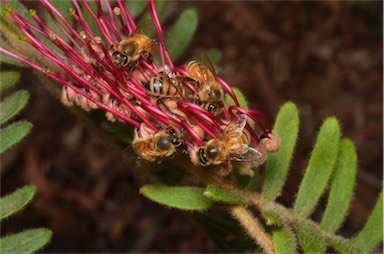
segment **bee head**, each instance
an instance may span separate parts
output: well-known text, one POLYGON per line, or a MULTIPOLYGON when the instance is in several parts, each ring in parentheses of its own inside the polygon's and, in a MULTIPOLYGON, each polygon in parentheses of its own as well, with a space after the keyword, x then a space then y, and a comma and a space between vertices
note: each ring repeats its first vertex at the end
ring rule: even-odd
POLYGON ((136 43, 132 41, 132 42, 127 43, 122 47, 122 51, 121 52, 126 55, 126 56, 131 57, 135 54, 136 54, 138 48, 137 43, 136 43))
POLYGON ((206 109, 213 114, 216 115, 222 112, 224 105, 221 101, 216 101, 218 102, 213 102, 206 105, 206 109))
POLYGON ((168 128, 167 128, 166 132, 167 132, 170 138, 171 143, 175 146, 179 146, 181 143, 180 138, 178 133, 174 128, 170 127, 168 128))
POLYGON ((121 52, 115 51, 112 55, 113 64, 114 64, 118 67, 123 67, 127 65, 128 63, 128 57, 126 55, 119 53, 121 52))
POLYGON ((208 166, 209 160, 207 158, 205 154, 204 148, 200 148, 198 152, 199 156, 199 159, 202 166, 208 166))
POLYGON ((216 158, 219 154, 219 150, 217 146, 213 144, 211 145, 206 148, 205 154, 206 152, 206 157, 210 160, 215 160, 216 158))
POLYGON ((211 102, 212 101, 217 101, 222 100, 223 96, 222 90, 218 88, 216 89, 212 89, 209 94, 211 102))
POLYGON ((165 151, 169 149, 171 145, 171 140, 168 136, 165 136, 161 137, 157 140, 156 145, 159 150, 165 151))

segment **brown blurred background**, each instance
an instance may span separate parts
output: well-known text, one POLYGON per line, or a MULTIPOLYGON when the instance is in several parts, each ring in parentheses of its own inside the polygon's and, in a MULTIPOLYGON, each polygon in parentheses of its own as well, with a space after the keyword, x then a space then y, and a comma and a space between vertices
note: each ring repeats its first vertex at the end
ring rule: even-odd
MULTIPOLYGON (((289 207, 295 196, 317 132, 323 120, 328 116, 336 116, 342 125, 343 137, 352 139, 356 146, 358 154, 358 172, 355 193, 350 212, 345 224, 339 233, 347 237, 352 236, 362 228, 374 205, 382 186, 383 169, 383 67, 382 2, 348 2, 344 1, 308 2, 186 2, 172 2, 171 9, 174 17, 189 5, 197 7, 200 17, 200 24, 189 51, 182 58, 181 63, 190 59, 195 54, 207 49, 216 48, 222 52, 220 75, 231 85, 239 88, 245 93, 252 108, 261 110, 274 119, 279 108, 285 101, 293 101, 299 106, 301 123, 299 138, 293 163, 280 202, 289 207)), ((214 252, 218 250, 201 228, 188 214, 162 207, 147 200, 138 193, 141 184, 123 162, 119 153, 112 149, 95 133, 65 107, 37 79, 30 71, 24 70, 20 86, 31 91, 31 100, 21 117, 34 123, 32 134, 22 143, 1 157, 1 191, 3 195, 31 182, 39 188, 35 199, 25 210, 2 223, 2 235, 33 227, 49 227, 54 233, 52 241, 43 252, 214 252)), ((321 215, 322 203, 314 216, 314 220, 321 215)))

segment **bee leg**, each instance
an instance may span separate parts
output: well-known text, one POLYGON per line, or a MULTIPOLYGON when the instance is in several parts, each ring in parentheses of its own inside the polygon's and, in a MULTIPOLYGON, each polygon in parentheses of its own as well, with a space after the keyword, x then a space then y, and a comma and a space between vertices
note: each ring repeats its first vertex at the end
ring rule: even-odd
POLYGON ((138 61, 136 61, 131 63, 130 63, 127 65, 128 77, 131 77, 133 73, 136 69, 138 65, 138 61))
POLYGON ((223 176, 227 176, 228 174, 232 172, 233 168, 232 164, 230 162, 226 162, 222 164, 219 167, 218 174, 223 177, 223 176))
POLYGON ((152 64, 153 60, 153 56, 150 52, 146 52, 143 56, 143 57, 147 63, 152 64))
POLYGON ((252 169, 252 163, 250 162, 242 162, 240 166, 239 164, 238 168, 237 166, 239 174, 244 175, 249 175, 247 176, 253 177, 254 175, 254 171, 252 169))

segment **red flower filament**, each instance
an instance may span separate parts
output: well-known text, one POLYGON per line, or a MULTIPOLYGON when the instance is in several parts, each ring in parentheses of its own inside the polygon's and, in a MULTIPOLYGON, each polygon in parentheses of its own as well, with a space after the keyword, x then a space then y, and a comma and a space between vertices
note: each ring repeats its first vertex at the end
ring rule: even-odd
POLYGON ((228 173, 232 170, 231 161, 243 162, 252 161, 251 166, 260 165, 265 158, 266 149, 259 145, 261 132, 268 139, 271 128, 268 118, 260 111, 242 109, 234 93, 228 84, 202 63, 194 62, 194 66, 186 65, 175 67, 165 45, 162 28, 158 18, 153 0, 148 0, 148 8, 152 22, 156 29, 161 62, 160 66, 153 60, 154 48, 153 40, 139 31, 123 0, 117 0, 117 7, 112 7, 108 1, 95 0, 96 13, 86 0, 80 2, 73 0, 73 7, 69 11, 81 32, 47 0, 40 1, 63 37, 57 34, 38 16, 34 10, 30 10, 30 15, 37 24, 34 24, 12 9, 6 1, 2 0, 6 11, 5 16, 21 31, 23 40, 39 51, 40 55, 33 58, 22 56, 0 47, 0 52, 16 59, 36 70, 44 73, 62 86, 62 102, 69 106, 75 104, 85 110, 100 109, 104 110, 109 121, 120 120, 136 127, 133 144, 135 152, 144 159, 151 161, 160 161, 165 157, 171 156, 176 149, 182 149, 181 142, 186 145, 193 163, 197 165, 225 165, 226 169, 221 171, 222 175, 228 173), (94 31, 88 23, 83 11, 87 11, 95 21, 99 31, 94 31), (224 98, 225 93, 229 95, 236 105, 228 106, 224 98), (268 123, 267 128, 261 120, 268 123), (259 126, 259 130, 255 130, 254 126, 259 126))

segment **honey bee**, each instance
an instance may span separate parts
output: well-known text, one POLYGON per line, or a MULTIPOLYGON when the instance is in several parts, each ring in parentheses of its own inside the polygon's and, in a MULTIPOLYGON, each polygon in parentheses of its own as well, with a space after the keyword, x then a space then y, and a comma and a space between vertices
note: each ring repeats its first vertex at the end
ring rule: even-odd
POLYGON ((209 102, 201 103, 201 106, 206 109, 214 115, 218 115, 219 114, 223 111, 224 107, 224 103, 221 101, 218 101, 214 102, 209 102))
POLYGON ((176 152, 177 147, 181 145, 182 141, 181 134, 179 130, 172 127, 167 127, 169 128, 162 129, 150 135, 146 130, 144 135, 142 131, 135 129, 134 142, 133 140, 132 146, 133 150, 138 156, 146 161, 153 162, 161 162, 162 158, 168 157, 172 155, 176 152))
POLYGON ((244 130, 247 120, 246 115, 240 114, 235 119, 228 123, 221 136, 207 141, 204 146, 200 147, 198 150, 198 156, 200 165, 204 166, 215 165, 221 165, 219 173, 222 175, 228 175, 232 170, 232 166, 231 162, 235 162, 243 164, 243 166, 240 173, 246 174, 252 176, 253 174, 252 167, 259 165, 264 162, 265 158, 264 153, 254 148, 250 147, 250 137, 248 132, 244 130))
POLYGON ((148 62, 152 62, 155 51, 153 40, 148 37, 140 32, 137 32, 132 34, 126 38, 120 41, 116 46, 116 50, 112 54, 112 62, 116 67, 121 69, 126 67, 131 68, 135 68, 141 56, 148 62))
POLYGON ((198 98, 203 105, 213 103, 211 104, 217 107, 210 106, 212 107, 208 109, 215 110, 211 113, 217 114, 223 110, 224 104, 223 105, 224 98, 224 91, 220 83, 217 81, 214 69, 211 65, 208 69, 208 67, 202 63, 195 61, 191 61, 186 65, 186 70, 192 78, 198 82, 199 85, 198 98))
POLYGON ((165 74, 161 74, 151 78, 144 86, 152 95, 160 97, 170 97, 176 99, 186 100, 187 101, 194 102, 198 99, 195 93, 186 83, 187 81, 192 86, 196 87, 196 81, 188 77, 179 76, 175 76, 171 77, 165 74))

